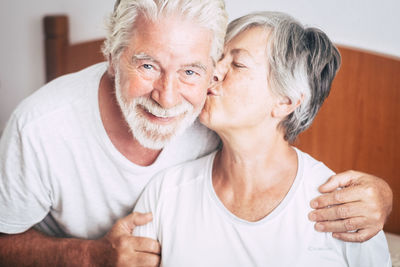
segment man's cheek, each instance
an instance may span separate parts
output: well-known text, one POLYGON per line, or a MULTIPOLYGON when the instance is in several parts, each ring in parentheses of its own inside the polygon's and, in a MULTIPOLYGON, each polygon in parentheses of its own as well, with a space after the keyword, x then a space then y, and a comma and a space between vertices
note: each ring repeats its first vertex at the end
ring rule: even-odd
POLYGON ((148 94, 152 91, 153 87, 151 82, 149 81, 142 80, 138 79, 134 79, 132 80, 128 80, 123 83, 124 88, 123 86, 122 90, 126 92, 128 98, 131 99, 141 96, 144 96, 148 94))

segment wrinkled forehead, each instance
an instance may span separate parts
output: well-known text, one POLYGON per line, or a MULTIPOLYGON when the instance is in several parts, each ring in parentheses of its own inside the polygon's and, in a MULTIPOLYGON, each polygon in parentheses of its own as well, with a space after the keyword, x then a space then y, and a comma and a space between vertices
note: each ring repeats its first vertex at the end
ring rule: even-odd
POLYGON ((246 52, 250 54, 258 54, 259 56, 262 54, 266 54, 268 50, 268 47, 272 39, 271 36, 271 30, 264 27, 251 27, 244 30, 238 33, 230 40, 225 44, 224 50, 224 54, 229 53, 233 54, 237 54, 240 52, 246 52))
POLYGON ((211 31, 193 22, 183 20, 178 17, 167 17, 161 20, 153 21, 142 16, 138 18, 131 40, 125 50, 129 56, 134 55, 147 58, 165 64, 168 62, 180 65, 198 65, 205 69, 210 69, 213 62, 211 57, 212 35, 211 31))

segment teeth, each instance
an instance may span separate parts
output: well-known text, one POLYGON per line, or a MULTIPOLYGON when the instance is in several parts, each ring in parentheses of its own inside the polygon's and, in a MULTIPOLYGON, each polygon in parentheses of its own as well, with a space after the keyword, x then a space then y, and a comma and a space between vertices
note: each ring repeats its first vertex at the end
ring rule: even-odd
POLYGON ((169 118, 180 115, 180 114, 173 115, 169 114, 170 115, 164 114, 155 114, 155 112, 151 111, 145 106, 141 105, 142 108, 147 112, 155 116, 155 117, 164 118, 169 118))
POLYGON ((162 115, 158 115, 151 113, 155 116, 161 118, 168 118, 171 116, 162 115))

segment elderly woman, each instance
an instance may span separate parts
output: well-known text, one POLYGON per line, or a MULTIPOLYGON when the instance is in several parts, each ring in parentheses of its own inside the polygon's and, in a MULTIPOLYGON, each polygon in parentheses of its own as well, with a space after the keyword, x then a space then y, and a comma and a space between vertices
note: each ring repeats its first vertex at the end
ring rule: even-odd
POLYGON ((135 228, 135 234, 156 239, 162 244, 162 266, 391 266, 388 249, 383 232, 364 243, 346 243, 333 238, 330 234, 316 232, 307 217, 310 200, 318 195, 317 187, 333 174, 328 167, 290 145, 299 133, 309 127, 330 90, 331 83, 340 65, 340 54, 324 33, 314 28, 305 28, 291 17, 281 13, 265 12, 247 15, 232 22, 229 26, 224 54, 217 66, 214 86, 209 89, 206 105, 200 116, 201 122, 218 133, 224 143, 219 151, 198 160, 172 168, 162 173, 149 184, 136 206, 136 211, 153 213, 153 223, 135 228))

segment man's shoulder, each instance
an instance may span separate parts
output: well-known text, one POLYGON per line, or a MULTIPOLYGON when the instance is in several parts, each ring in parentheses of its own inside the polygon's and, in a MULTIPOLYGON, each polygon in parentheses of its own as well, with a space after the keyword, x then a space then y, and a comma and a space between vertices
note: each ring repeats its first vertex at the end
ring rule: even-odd
POLYGON ((99 82, 99 74, 105 71, 106 67, 106 63, 100 63, 87 68, 75 73, 64 75, 48 83, 23 100, 14 111, 12 116, 16 119, 20 128, 24 128, 30 124, 34 124, 38 122, 47 122, 46 118, 53 115, 61 121, 63 119, 58 117, 64 113, 70 114, 68 110, 74 109, 78 106, 87 107, 88 98, 91 93, 92 95, 97 79, 99 82))

